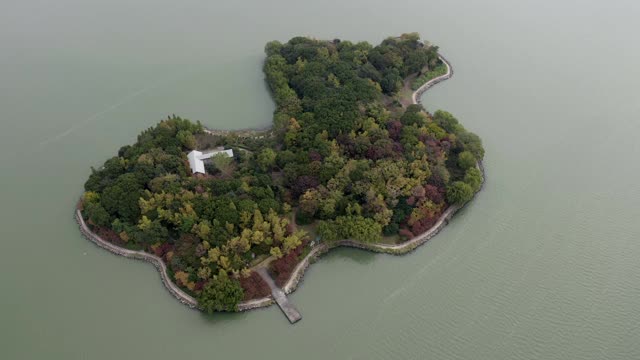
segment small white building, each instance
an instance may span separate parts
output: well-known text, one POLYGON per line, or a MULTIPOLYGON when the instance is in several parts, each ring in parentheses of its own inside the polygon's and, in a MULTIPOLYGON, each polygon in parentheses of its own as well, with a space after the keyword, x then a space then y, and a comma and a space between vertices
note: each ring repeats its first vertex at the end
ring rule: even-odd
POLYGON ((205 153, 195 150, 192 151, 187 155, 192 173, 198 173, 205 174, 204 160, 209 159, 219 154, 226 154, 226 156, 233 157, 234 155, 232 149, 228 149, 224 150, 216 150, 205 152, 205 153))

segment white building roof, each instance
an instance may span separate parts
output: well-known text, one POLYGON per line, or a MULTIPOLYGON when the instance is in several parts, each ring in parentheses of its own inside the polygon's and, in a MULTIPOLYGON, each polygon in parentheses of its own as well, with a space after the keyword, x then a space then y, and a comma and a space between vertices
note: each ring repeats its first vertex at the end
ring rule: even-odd
POLYGON ((200 173, 205 174, 204 160, 208 159, 216 155, 221 154, 225 154, 230 157, 234 157, 232 149, 228 149, 224 150, 216 150, 203 153, 199 151, 195 150, 192 151, 187 155, 192 173, 200 173))

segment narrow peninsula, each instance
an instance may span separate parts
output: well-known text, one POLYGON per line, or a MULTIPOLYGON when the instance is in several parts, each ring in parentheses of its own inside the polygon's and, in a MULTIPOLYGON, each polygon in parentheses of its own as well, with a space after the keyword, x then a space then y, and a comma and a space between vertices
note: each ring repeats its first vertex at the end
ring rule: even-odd
POLYGON ((485 181, 481 164, 484 152, 480 138, 463 127, 454 116, 445 111, 427 112, 419 103, 419 96, 433 85, 452 76, 452 67, 438 52, 438 47, 422 41, 417 33, 387 38, 377 46, 340 40, 323 41, 298 36, 283 44, 277 41, 267 43, 264 73, 276 105, 272 128, 261 130, 218 131, 206 129, 202 124, 173 116, 140 133, 135 144, 124 146, 100 168, 92 170, 75 214, 83 234, 96 244, 116 254, 148 261, 156 265, 168 290, 184 304, 209 312, 246 310, 278 303, 292 323, 300 319, 300 314, 285 296, 294 290, 311 261, 335 246, 348 246, 399 255, 411 251, 437 233, 461 206, 470 201, 485 181))

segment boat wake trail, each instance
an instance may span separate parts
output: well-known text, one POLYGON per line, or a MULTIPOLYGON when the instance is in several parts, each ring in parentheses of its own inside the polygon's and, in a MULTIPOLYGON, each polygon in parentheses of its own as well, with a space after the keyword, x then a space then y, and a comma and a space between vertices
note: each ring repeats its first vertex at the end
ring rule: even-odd
POLYGON ((178 77, 174 77, 157 81, 143 88, 129 94, 115 103, 102 110, 75 124, 74 124, 66 130, 40 142, 39 147, 41 149, 50 144, 56 142, 72 133, 78 129, 98 119, 104 115, 120 107, 129 103, 136 98, 144 94, 176 79, 178 77))

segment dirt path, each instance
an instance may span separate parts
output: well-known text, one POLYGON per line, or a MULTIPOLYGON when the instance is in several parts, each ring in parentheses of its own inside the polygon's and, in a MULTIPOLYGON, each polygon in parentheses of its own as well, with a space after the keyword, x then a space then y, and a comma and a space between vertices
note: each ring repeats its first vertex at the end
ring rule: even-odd
POLYGON ((413 92, 411 88, 412 83, 416 78, 418 74, 412 74, 404 80, 402 89, 400 91, 399 101, 402 105, 405 108, 413 103, 413 92))

